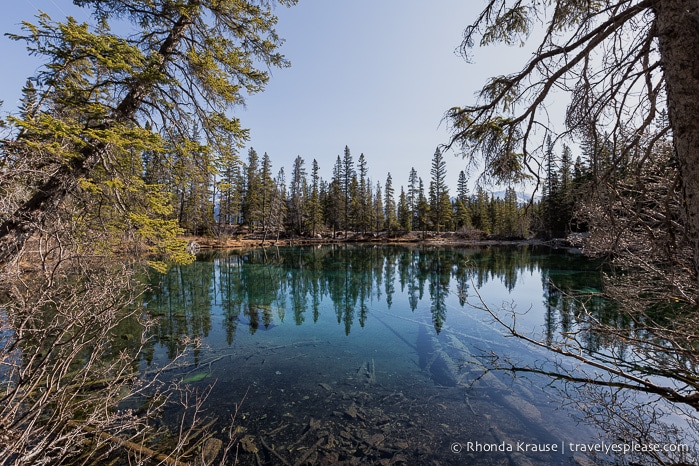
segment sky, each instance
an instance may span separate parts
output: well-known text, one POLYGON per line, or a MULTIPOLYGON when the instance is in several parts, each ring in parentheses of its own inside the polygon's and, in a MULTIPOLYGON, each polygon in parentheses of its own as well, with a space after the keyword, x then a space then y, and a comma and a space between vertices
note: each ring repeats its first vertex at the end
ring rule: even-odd
MULTIPOLYGON (((313 158, 318 161, 322 177, 329 180, 336 159, 347 145, 355 161, 364 153, 372 181, 384 183, 390 171, 397 194, 406 184, 412 166, 428 187, 431 163, 436 147, 449 141, 449 131, 444 116, 450 107, 475 103, 476 93, 489 77, 518 70, 532 55, 523 48, 491 47, 475 50, 470 64, 455 51, 460 45, 464 29, 478 14, 484 2, 471 0, 300 0, 294 8, 276 7, 275 12, 279 19, 277 31, 285 41, 282 51, 292 64, 290 68, 272 69, 270 82, 262 93, 247 97, 245 105, 234 112, 251 132, 251 139, 240 155, 245 160, 248 147, 254 147, 258 154, 269 153, 274 173, 283 165, 288 179, 294 159, 300 155, 309 174, 313 158)), ((0 42, 5 67, 0 73, 0 99, 4 101, 2 112, 14 111, 26 78, 34 74, 41 64, 36 57, 29 57, 23 44, 2 36, 0 42)), ((81 21, 90 21, 87 11, 75 8, 70 0, 14 0, 4 4, 0 22, 2 32, 19 32, 21 20, 31 20, 38 10, 44 11, 57 20, 69 13, 81 21)), ((454 195, 459 172, 466 169, 466 162, 453 152, 445 154, 449 184, 454 195)))

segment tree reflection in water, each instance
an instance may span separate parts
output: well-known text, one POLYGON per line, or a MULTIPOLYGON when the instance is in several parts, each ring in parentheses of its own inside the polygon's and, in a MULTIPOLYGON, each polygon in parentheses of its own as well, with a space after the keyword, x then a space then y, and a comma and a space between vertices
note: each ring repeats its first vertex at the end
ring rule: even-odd
MULTIPOLYGON (((268 407, 256 413, 267 425, 250 434, 268 460, 276 455, 259 444, 284 424, 285 413, 298 418, 299 433, 295 438, 290 426, 279 442, 298 447, 299 438, 310 430, 339 445, 354 443, 355 453, 345 452, 345 460, 361 450, 367 463, 398 460, 405 454, 412 461, 439 461, 457 464, 467 459, 433 444, 449 440, 416 434, 423 446, 409 451, 384 428, 387 449, 356 438, 369 431, 370 418, 384 399, 383 415, 399 427, 402 412, 412 412, 416 429, 440 430, 437 421, 470 432, 471 438, 515 440, 528 435, 535 440, 577 440, 575 427, 555 433, 543 427, 548 399, 542 392, 569 398, 559 403, 577 406, 581 416, 598 424, 600 439, 651 441, 653 436, 634 435, 633 429, 658 432, 648 425, 648 414, 639 409, 648 399, 629 403, 625 391, 603 389, 575 380, 576 369, 572 365, 502 337, 504 327, 496 325, 487 313, 477 310, 480 295, 492 310, 512 300, 519 309, 531 309, 518 317, 517 334, 552 347, 573 336, 583 352, 621 359, 633 349, 619 347, 624 341, 589 325, 592 320, 620 330, 633 328, 633 321, 601 297, 603 278, 600 265, 576 255, 533 246, 475 248, 333 245, 303 248, 270 248, 211 254, 186 267, 175 268, 162 278, 147 302, 151 314, 163 317, 153 337, 169 356, 181 350, 186 339, 202 339, 215 355, 232 348, 230 354, 240 358, 220 368, 207 364, 224 386, 258 387, 258 403, 268 407), (363 424, 354 431, 341 430, 332 434, 334 424, 316 428, 308 419, 334 413, 338 421, 363 424), (436 400, 456 413, 437 413, 423 406, 419 412, 414 406, 436 400), (507 431, 508 414, 497 414, 502 409, 514 411, 521 422, 517 431, 507 431), (443 391, 435 392, 412 379, 416 370, 443 391), (285 404, 280 399, 272 412, 268 400, 293 394, 298 398, 285 404), (320 396, 313 411, 299 408, 303 401, 320 396), (486 427, 464 419, 464 413, 477 414, 486 427), (396 405, 391 418, 390 401, 399 396, 408 397, 396 405), (627 429, 609 419, 619 419, 628 416, 627 429), (562 368, 574 378, 557 377, 562 368), (338 339, 338 326, 345 339, 338 339)), ((561 457, 540 455, 529 460, 557 465, 561 457)), ((498 458, 474 455, 469 462, 489 465, 498 458)), ((315 445, 317 458, 329 460, 331 449, 315 445)), ((394 428, 394 436, 413 435, 407 426, 394 428)), ((204 356, 195 353, 193 364, 206 364, 204 356)), ((661 465, 668 457, 649 457, 661 465)), ((665 437, 681 443, 681 435, 665 437)), ((675 462, 691 457, 673 456, 675 462)), ((650 419, 657 426, 662 419, 650 419)), ((625 461, 623 456, 609 461, 625 461)))

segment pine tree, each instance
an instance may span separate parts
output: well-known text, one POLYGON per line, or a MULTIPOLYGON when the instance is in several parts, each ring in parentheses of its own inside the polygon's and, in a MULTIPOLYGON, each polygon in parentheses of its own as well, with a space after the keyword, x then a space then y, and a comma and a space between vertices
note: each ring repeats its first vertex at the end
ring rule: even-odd
POLYGON ((372 201, 371 192, 371 184, 367 177, 368 170, 364 154, 362 152, 358 160, 359 181, 358 192, 358 196, 359 200, 358 204, 357 227, 364 235, 371 227, 371 207, 372 201))
POLYGON ((241 168, 241 164, 236 154, 232 150, 225 156, 220 157, 218 161, 219 165, 218 169, 220 176, 218 186, 219 202, 218 200, 219 212, 218 218, 220 227, 231 225, 237 225, 241 216, 241 212, 244 190, 245 192, 244 177, 241 168))
POLYGON ((439 148, 437 148, 434 154, 432 162, 430 188, 430 208, 433 225, 438 232, 441 231, 451 223, 451 203, 449 197, 448 188, 446 184, 446 163, 439 148))
POLYGON ((505 192, 504 200, 496 202, 497 208, 497 220, 494 227, 494 233, 497 235, 510 238, 523 236, 519 230, 520 224, 519 219, 517 193, 513 187, 508 187, 505 192))
POLYGON ((265 225, 264 234, 262 242, 264 244, 268 232, 272 233, 276 233, 276 241, 278 241, 281 232, 284 228, 284 226, 287 221, 287 207, 285 175, 284 168, 282 167, 275 178, 273 178, 270 193, 269 208, 265 225))
POLYGON ((492 228, 489 210, 489 199, 484 189, 479 186, 476 192, 475 198, 473 203, 472 216, 472 220, 473 226, 487 234, 491 234, 492 228))
POLYGON ((559 187, 558 170, 556 166, 554 148, 549 135, 546 142, 546 150, 544 163, 546 168, 546 178, 544 181, 544 186, 542 200, 542 209, 544 226, 549 237, 560 235, 559 228, 560 202, 559 187))
POLYGON ((251 147, 248 151, 248 159, 245 168, 245 191, 242 206, 243 221, 253 232, 257 226, 261 224, 262 218, 262 200, 261 195, 262 187, 262 183, 259 172, 259 158, 255 149, 251 147))
POLYGON ((389 236, 397 229, 396 206, 394 194, 394 189, 392 185, 392 177, 389 171, 386 181, 384 192, 384 208, 385 228, 387 231, 389 236))
POLYGON ((419 178, 417 172, 414 167, 412 167, 409 174, 408 183, 407 201, 409 210, 412 216, 411 223, 415 225, 419 224, 418 223, 417 218, 417 207, 419 195, 419 178))
POLYGON ((304 167, 304 159, 298 155, 294 162, 291 174, 291 178, 289 194, 289 208, 288 210, 289 220, 292 230, 301 235, 304 228, 306 211, 306 197, 307 192, 306 177, 306 171, 304 167))
MULTIPOLYGON (((195 235, 204 235, 210 232, 213 224, 213 196, 212 192, 214 167, 209 149, 198 144, 191 144, 181 145, 174 145, 170 163, 174 166, 173 177, 170 181, 170 185, 178 199, 177 217, 179 226, 184 229, 187 233, 195 235)), ((199 130, 195 128, 192 140, 199 139, 199 130)))
POLYGON ((309 229, 313 237, 317 236, 318 231, 321 226, 323 218, 321 196, 320 189, 321 191, 319 172, 319 166, 317 160, 314 158, 312 165, 311 178, 310 197, 308 203, 308 217, 309 229))
POLYGON ((337 229, 342 228, 343 213, 345 212, 345 196, 343 190, 343 166, 341 158, 338 155, 333 170, 333 176, 328 187, 326 209, 326 220, 333 231, 333 239, 336 235, 337 229))
POLYGON ((404 190, 403 186, 401 186, 401 191, 399 196, 399 200, 397 208, 398 212, 398 222, 401 229, 408 233, 412 231, 412 213, 409 207, 406 194, 404 190))
POLYGON ((359 226, 360 222, 361 208, 361 198, 358 178, 355 174, 350 182, 349 193, 349 201, 350 205, 349 210, 350 230, 355 232, 361 229, 359 226))
POLYGON ((467 177, 464 171, 460 171, 457 186, 457 199, 455 200, 453 209, 454 215, 454 224, 457 229, 462 229, 471 227, 471 214, 469 206, 469 194, 467 177))
MULTIPOLYGON (((112 224, 120 236, 128 229, 163 255, 184 254, 184 243, 175 239, 177 228, 161 187, 143 182, 142 155, 163 152, 187 154, 193 145, 206 146, 211 154, 201 172, 211 174, 211 165, 220 152, 226 150, 231 139, 239 144, 248 136, 238 120, 231 116, 233 107, 242 101, 243 94, 262 90, 270 75, 263 68, 285 66, 289 63, 276 50, 281 43, 274 30, 276 19, 271 13, 272 3, 203 1, 194 3, 123 1, 80 0, 75 2, 101 18, 94 28, 71 19, 56 23, 43 13, 34 24, 25 23, 25 34, 10 37, 26 42, 34 54, 46 60, 35 79, 37 107, 7 120, 16 129, 17 139, 1 141, 14 155, 12 170, 18 181, 24 182, 23 173, 35 172, 31 183, 22 183, 28 194, 0 226, 0 263, 4 263, 19 252, 47 215, 60 214, 65 201, 74 199, 86 209, 99 208, 99 215, 114 214, 112 218, 103 218, 102 225, 112 224), (193 139, 195 124, 201 129, 201 140, 193 139), (111 28, 111 22, 127 23, 125 27, 111 28), (120 205, 126 198, 134 202, 133 206, 120 205), (128 31, 128 35, 119 36, 118 30, 128 31), (238 27, 242 24, 255 24, 255 27, 238 27), (159 208, 142 208, 150 204, 159 208)), ((91 211, 81 218, 94 218, 91 211)), ((158 168, 169 169, 168 163, 158 168)))
MULTIPOLYGON (((272 164, 270 156, 265 152, 262 158, 262 162, 258 179, 260 183, 259 189, 260 201, 260 216, 263 233, 266 236, 270 228, 275 228, 276 225, 270 225, 270 220, 272 217, 272 204, 275 197, 279 195, 276 193, 277 187, 277 182, 272 175, 272 164)), ((283 176, 283 167, 280 172, 283 176)))
POLYGON ((341 164, 340 177, 342 192, 344 196, 343 207, 343 224, 342 228, 346 230, 351 228, 351 220, 350 216, 351 210, 351 186, 352 180, 355 176, 354 163, 348 146, 345 146, 343 159, 341 164))
POLYGON ((425 237, 425 231, 428 229, 430 216, 430 206, 427 199, 425 195, 424 184, 422 178, 418 178, 418 186, 417 211, 417 224, 425 237))
POLYGON ((374 229, 377 236, 380 230, 381 231, 384 226, 385 222, 384 213, 384 207, 382 197, 382 190, 381 186, 379 182, 377 182, 374 194, 373 207, 373 211, 374 229))
POLYGON ((560 208, 559 221, 561 230, 566 234, 570 232, 573 219, 575 204, 575 199, 573 179, 573 170, 572 151, 568 145, 563 145, 563 150, 561 156, 561 164, 559 173, 560 187, 559 198, 560 208))

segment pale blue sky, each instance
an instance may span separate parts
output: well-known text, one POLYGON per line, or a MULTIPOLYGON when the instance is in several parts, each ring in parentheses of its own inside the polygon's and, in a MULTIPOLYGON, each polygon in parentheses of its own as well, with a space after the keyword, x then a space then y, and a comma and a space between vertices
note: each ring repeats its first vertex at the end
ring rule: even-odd
MULTIPOLYGON (((236 110, 244 125, 252 130, 250 145, 260 153, 269 153, 276 172, 283 165, 288 178, 293 160, 299 154, 305 159, 308 172, 314 157, 319 161, 322 176, 329 180, 335 160, 348 144, 355 160, 364 152, 372 180, 384 182, 390 170, 398 194, 401 185, 406 185, 410 168, 414 166, 427 185, 430 177, 430 163, 436 147, 448 140, 447 124, 441 119, 450 107, 474 102, 474 94, 489 76, 516 71, 528 58, 531 53, 519 48, 492 48, 476 50, 473 63, 467 63, 454 52, 460 43, 463 31, 483 6, 480 0, 301 0, 291 9, 277 7, 279 35, 286 40, 283 51, 292 64, 292 68, 272 70, 273 77, 264 92, 248 98, 246 107, 236 110)), ((0 96, 4 112, 13 110, 26 77, 34 74, 40 63, 27 55, 23 44, 2 36, 0 40, 5 66, 0 76, 0 96)), ((14 0, 3 5, 0 27, 3 32, 18 32, 20 22, 43 10, 56 19, 72 14, 79 20, 88 20, 87 12, 74 8, 70 0, 14 0)), ((465 162, 451 153, 446 155, 449 183, 454 190, 459 171, 465 168, 465 162)))

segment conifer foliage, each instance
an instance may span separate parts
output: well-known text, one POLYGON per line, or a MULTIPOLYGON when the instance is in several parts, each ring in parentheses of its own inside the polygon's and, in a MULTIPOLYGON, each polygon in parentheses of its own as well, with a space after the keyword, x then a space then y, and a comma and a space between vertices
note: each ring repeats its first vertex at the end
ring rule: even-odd
MULTIPOLYGON (((5 263, 21 252, 28 238, 68 208, 84 208, 82 228, 112 227, 125 232, 158 252, 173 256, 183 249, 175 238, 181 226, 201 233, 214 214, 197 202, 209 197, 216 160, 244 141, 248 134, 230 111, 243 101, 244 95, 262 90, 268 79, 267 67, 283 67, 289 64, 277 49, 281 42, 274 30, 276 18, 271 12, 271 1, 245 1, 184 0, 145 2, 140 0, 75 0, 76 4, 92 11, 97 26, 93 27, 70 18, 60 23, 41 13, 36 23, 24 22, 23 33, 10 36, 27 43, 28 50, 45 59, 45 65, 25 90, 25 110, 7 120, 11 134, 2 140, 3 190, 11 191, 20 184, 23 188, 4 209, 0 229, 0 262, 5 263), (128 35, 119 35, 110 28, 112 22, 128 21, 131 29, 128 35), (175 200, 162 186, 176 184, 178 192, 175 200)), ((291 5, 295 0, 284 0, 276 3, 291 5)))
MULTIPOLYGON (((331 178, 328 182, 320 176, 320 165, 317 160, 313 160, 310 180, 307 176, 303 156, 297 156, 291 169, 291 181, 285 193, 277 187, 278 196, 285 199, 285 218, 281 229, 286 236, 315 237, 325 234, 333 238, 338 237, 360 239, 370 235, 385 234, 389 236, 409 233, 415 230, 443 233, 454 232, 470 233, 474 238, 484 233, 503 238, 524 238, 539 232, 532 229, 532 216, 538 214, 538 204, 528 212, 522 197, 511 186, 494 197, 481 188, 474 196, 469 193, 469 179, 463 170, 458 175, 456 198, 451 196, 448 183, 449 176, 443 154, 439 148, 434 152, 428 190, 414 167, 409 170, 406 186, 394 184, 394 173, 387 173, 385 180, 371 178, 368 158, 363 153, 359 156, 356 170, 349 146, 345 146, 343 156, 336 155, 331 178)), ((221 207, 229 204, 226 192, 241 193, 238 212, 227 214, 225 221, 219 217, 215 221, 221 232, 232 234, 246 233, 265 238, 265 203, 262 199, 270 196, 272 187, 269 171, 273 161, 266 153, 261 166, 255 148, 249 148, 247 162, 238 168, 226 168, 225 172, 246 173, 244 177, 223 183, 227 190, 220 189, 218 198, 214 195, 210 211, 229 212, 221 207), (267 186, 261 181, 267 179, 267 186)))

